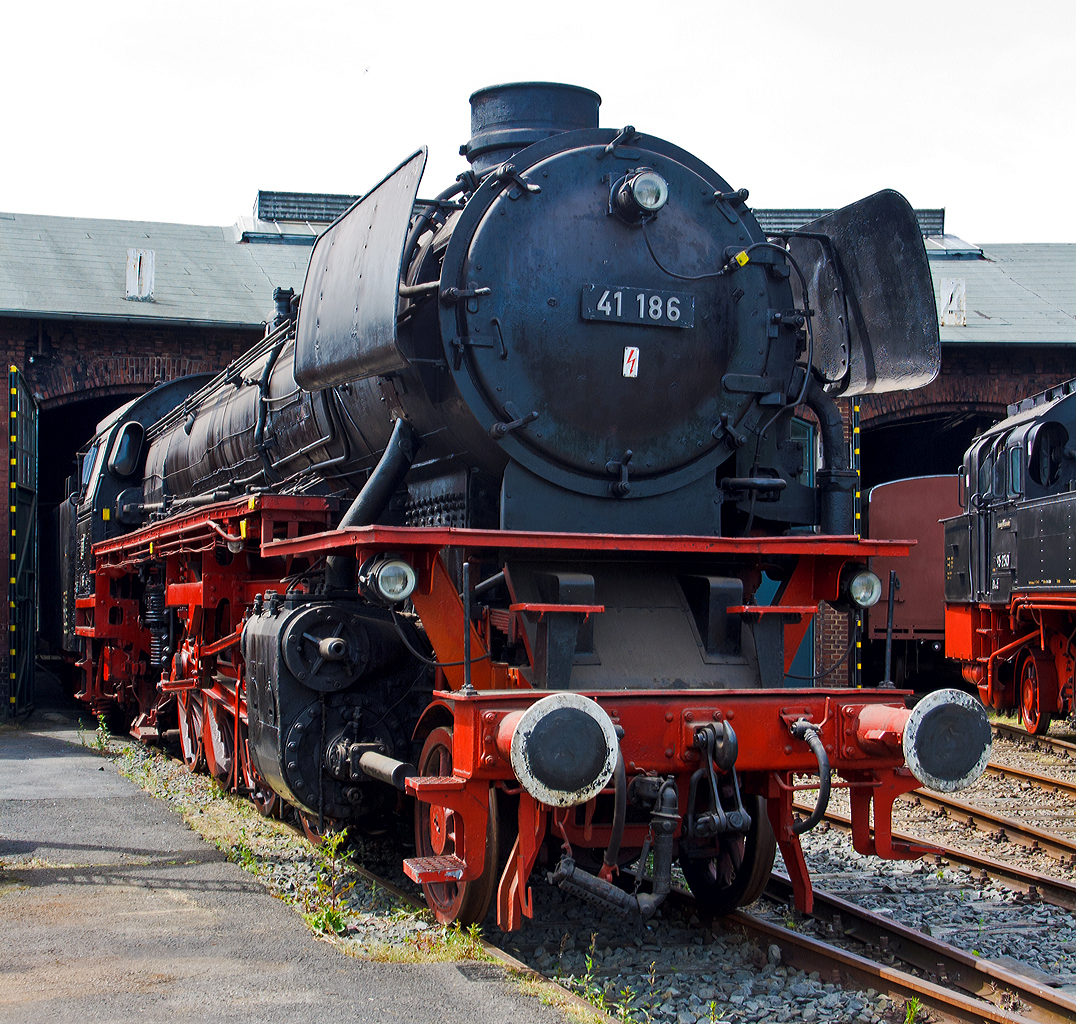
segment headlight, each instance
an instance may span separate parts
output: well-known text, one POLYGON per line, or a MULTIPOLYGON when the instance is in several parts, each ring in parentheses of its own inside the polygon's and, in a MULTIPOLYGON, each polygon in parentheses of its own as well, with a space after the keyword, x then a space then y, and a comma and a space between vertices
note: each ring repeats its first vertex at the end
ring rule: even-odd
POLYGON ((630 187, 633 199, 640 209, 648 213, 653 213, 659 210, 666 204, 669 194, 668 183, 654 171, 645 171, 634 176, 630 181, 630 187))
POLYGON ((398 604, 406 600, 414 590, 417 580, 414 570, 407 562, 392 556, 379 556, 365 563, 359 573, 359 582, 364 591, 377 601, 388 604, 398 604))
POLYGON ((662 176, 650 169, 643 169, 624 178, 616 191, 616 205, 619 212, 627 218, 636 221, 645 216, 653 215, 664 207, 669 197, 669 185, 662 176))
POLYGON ((852 601, 860 608, 869 608, 877 603, 881 595, 881 582, 877 575, 870 571, 861 571, 854 576, 849 585, 848 593, 852 601))

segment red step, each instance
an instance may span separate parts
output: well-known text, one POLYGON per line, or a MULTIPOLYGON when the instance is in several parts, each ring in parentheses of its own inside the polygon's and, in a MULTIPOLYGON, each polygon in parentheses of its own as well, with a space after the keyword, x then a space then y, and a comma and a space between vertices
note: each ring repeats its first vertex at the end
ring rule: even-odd
POLYGON ((454 776, 440 777, 412 776, 406 779, 406 791, 414 794, 425 793, 447 792, 462 791, 466 785, 466 779, 454 776))
POLYGON ((466 863, 455 855, 442 855, 439 856, 405 858, 403 862, 405 874, 418 884, 438 883, 458 881, 461 877, 466 863))

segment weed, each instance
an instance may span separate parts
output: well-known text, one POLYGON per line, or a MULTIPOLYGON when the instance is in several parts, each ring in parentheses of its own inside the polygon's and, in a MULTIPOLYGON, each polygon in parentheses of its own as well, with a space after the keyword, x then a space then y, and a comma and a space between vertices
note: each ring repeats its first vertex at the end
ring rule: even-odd
POLYGON ((94 736, 90 743, 90 748, 100 752, 106 752, 109 748, 109 732, 107 726, 105 713, 100 712, 96 715, 97 725, 94 736))
POLYGON ((474 924, 463 930, 458 923, 438 929, 430 929, 413 933, 402 943, 379 943, 366 947, 362 952, 363 956, 374 961, 396 963, 437 962, 468 960, 491 960, 483 947, 480 927, 474 924))
POLYGON ((918 998, 913 997, 905 1001, 905 1011, 904 1024, 914 1024, 918 1017, 922 1004, 918 998))
POLYGON ((631 1013, 632 1008, 631 1004, 635 1000, 637 993, 630 986, 626 986, 619 991, 619 996, 612 1006, 620 1020, 628 1022, 632 1020, 631 1013))
MULTIPOLYGON (((332 921, 338 921, 343 925, 343 916, 340 900, 354 888, 354 881, 345 882, 343 878, 344 856, 340 854, 340 848, 346 842, 347 829, 326 833, 317 852, 318 862, 316 884, 318 906, 313 914, 329 914, 332 921)), ((344 928, 332 927, 339 934, 344 928)))

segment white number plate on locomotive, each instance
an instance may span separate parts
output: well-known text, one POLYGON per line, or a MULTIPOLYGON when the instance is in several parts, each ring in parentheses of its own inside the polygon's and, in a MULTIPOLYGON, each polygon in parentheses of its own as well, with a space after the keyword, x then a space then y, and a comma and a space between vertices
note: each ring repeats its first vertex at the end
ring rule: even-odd
POLYGON ((589 320, 683 328, 693 327, 694 309, 694 297, 689 294, 649 290, 617 285, 587 284, 583 287, 581 305, 583 319, 589 320))

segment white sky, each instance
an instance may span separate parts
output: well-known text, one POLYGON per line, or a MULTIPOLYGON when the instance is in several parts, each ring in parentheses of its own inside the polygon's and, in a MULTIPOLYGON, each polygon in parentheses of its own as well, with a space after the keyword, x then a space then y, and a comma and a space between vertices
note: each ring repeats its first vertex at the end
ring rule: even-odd
POLYGON ((1075 242, 1076 2, 1018 2, 741 0, 736 2, 506 0, 478 3, 215 0, 57 2, 5 0, 1 7, 0 211, 224 225, 251 211, 257 189, 362 193, 421 143, 431 147, 422 194, 439 192, 465 165, 457 150, 469 135, 468 95, 478 87, 507 81, 552 80, 587 86, 602 94, 601 126, 631 125, 695 152, 759 207, 836 207, 887 186, 898 189, 917 207, 946 207, 946 229, 972 242, 1075 242))

